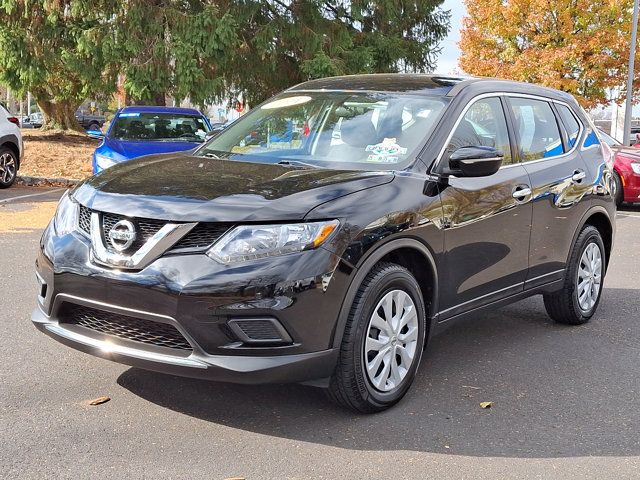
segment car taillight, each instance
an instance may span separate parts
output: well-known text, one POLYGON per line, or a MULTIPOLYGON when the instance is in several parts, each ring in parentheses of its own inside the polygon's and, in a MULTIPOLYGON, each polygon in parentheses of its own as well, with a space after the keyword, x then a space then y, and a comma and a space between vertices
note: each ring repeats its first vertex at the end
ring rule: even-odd
POLYGON ((615 158, 615 154, 614 152, 608 144, 604 142, 601 142, 603 156, 605 162, 609 169, 613 169, 614 165, 615 158))
POLYGON ((20 126, 20 123, 18 118, 16 117, 8 117, 7 120, 12 123, 18 126, 20 126))

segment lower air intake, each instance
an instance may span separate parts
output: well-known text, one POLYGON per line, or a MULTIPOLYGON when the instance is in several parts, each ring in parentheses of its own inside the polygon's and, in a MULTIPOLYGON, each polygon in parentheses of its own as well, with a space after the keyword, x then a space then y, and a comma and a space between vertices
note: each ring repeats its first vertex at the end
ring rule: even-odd
POLYGON ((104 334, 128 340, 161 347, 183 350, 192 350, 191 346, 176 328, 171 325, 105 311, 69 303, 65 303, 62 307, 58 316, 61 323, 76 325, 104 334))

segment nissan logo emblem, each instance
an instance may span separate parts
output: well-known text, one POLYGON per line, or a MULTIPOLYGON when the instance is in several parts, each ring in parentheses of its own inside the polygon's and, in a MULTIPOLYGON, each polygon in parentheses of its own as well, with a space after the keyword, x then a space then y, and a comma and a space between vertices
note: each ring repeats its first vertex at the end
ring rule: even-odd
POLYGON ((129 248, 136 239, 136 229, 132 222, 128 220, 120 220, 111 228, 108 234, 114 249, 120 252, 122 252, 129 248))

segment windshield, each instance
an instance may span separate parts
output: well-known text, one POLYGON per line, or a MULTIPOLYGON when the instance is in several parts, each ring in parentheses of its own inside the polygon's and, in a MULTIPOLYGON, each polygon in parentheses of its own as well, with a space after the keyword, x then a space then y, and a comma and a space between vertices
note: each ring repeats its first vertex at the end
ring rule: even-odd
POLYGON ((446 103, 444 98, 375 93, 329 92, 299 92, 280 95, 253 110, 196 151, 196 155, 220 157, 236 160, 266 163, 289 162, 336 169, 388 170, 399 169, 413 157, 421 144, 430 134, 446 103))
POLYGON ((599 134, 602 140, 610 146, 614 146, 621 145, 618 141, 603 131, 599 129, 599 134))
POLYGON ((109 137, 123 140, 142 141, 176 141, 203 142, 209 129, 202 117, 190 115, 165 113, 140 113, 124 112, 117 116, 110 130, 109 137))

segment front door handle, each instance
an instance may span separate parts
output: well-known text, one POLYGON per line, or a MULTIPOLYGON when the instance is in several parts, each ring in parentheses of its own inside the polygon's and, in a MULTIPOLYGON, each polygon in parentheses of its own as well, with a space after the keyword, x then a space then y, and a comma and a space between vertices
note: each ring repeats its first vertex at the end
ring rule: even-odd
POLYGON ((512 193, 512 197, 517 200, 517 201, 522 202, 526 201, 532 194, 532 191, 530 187, 525 185, 520 185, 515 188, 512 193))
POLYGON ((572 181, 575 183, 581 183, 586 177, 586 172, 582 170, 575 170, 572 177, 572 181))

